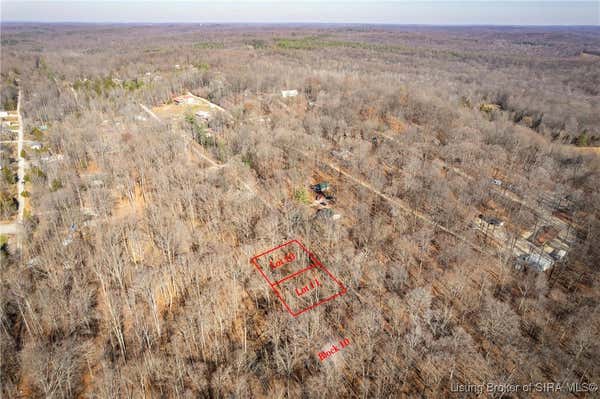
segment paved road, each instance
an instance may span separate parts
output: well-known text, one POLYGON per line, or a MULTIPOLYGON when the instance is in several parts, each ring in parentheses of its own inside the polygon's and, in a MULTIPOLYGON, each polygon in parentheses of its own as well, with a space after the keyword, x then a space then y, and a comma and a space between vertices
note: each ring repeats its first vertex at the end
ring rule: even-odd
MULTIPOLYGON (((16 222, 17 223, 5 224, 0 225, 0 234, 14 235, 18 235, 17 247, 20 249, 22 244, 20 235, 18 234, 23 221, 25 203, 25 199, 21 194, 24 190, 24 181, 26 161, 21 155, 25 141, 24 136, 23 124, 21 114, 21 106, 22 92, 19 88, 17 110, 18 122, 19 126, 18 133, 17 150, 18 154, 18 177, 17 188, 18 214, 16 222)), ((1 143, 13 143, 16 141, 4 141, 1 143)))
POLYGON ((18 121, 19 126, 18 137, 18 178, 17 191, 19 208, 18 219, 17 218, 18 223, 22 223, 23 221, 25 202, 25 198, 21 194, 24 190, 25 163, 26 163, 25 159, 22 157, 22 153, 24 142, 24 132, 20 108, 21 106, 22 92, 19 88, 19 94, 17 107, 18 121))

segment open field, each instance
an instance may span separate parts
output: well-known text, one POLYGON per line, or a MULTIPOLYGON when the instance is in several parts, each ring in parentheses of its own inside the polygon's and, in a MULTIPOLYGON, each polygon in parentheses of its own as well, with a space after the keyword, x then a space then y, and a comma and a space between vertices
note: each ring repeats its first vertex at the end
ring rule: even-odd
POLYGON ((154 106, 152 110, 159 118, 163 119, 167 119, 180 120, 184 117, 188 115, 194 115, 196 112, 201 111, 209 112, 211 108, 206 104, 198 104, 190 105, 186 104, 178 105, 171 103, 170 104, 166 104, 155 107, 154 106))
MULTIPOLYGON (((8 25, 3 26, 2 103, 20 109, 20 132, 2 143, 21 190, 28 191, 0 228, 0 324, 2 396, 11 397, 208 397, 273 398, 508 397, 499 393, 456 392, 453 387, 479 384, 600 383, 600 157, 599 58, 582 55, 584 49, 600 48, 598 28, 463 28, 370 26, 116 25, 8 25), (175 104, 174 99, 190 92, 196 104, 175 104)), ((594 397, 598 392, 567 392, 567 388, 556 397, 594 397)), ((15 198, 17 182, 9 178, 0 188, 15 198)), ((533 397, 521 391, 509 397, 533 397)))

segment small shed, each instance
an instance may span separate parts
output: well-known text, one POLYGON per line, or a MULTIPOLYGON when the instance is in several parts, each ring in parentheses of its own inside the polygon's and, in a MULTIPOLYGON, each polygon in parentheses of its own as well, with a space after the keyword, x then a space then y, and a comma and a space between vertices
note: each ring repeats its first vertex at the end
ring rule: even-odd
POLYGON ((177 105, 186 104, 194 105, 195 104, 199 104, 201 99, 195 96, 190 93, 188 93, 183 95, 174 97, 173 100, 177 105))
POLYGON ((211 118, 211 113, 207 111, 201 110, 197 111, 194 115, 203 121, 208 122, 211 118))
POLYGON ((298 94, 298 90, 294 89, 292 90, 283 90, 281 91, 281 95, 283 98, 296 97, 298 94))
POLYGON ((31 142, 30 144, 30 148, 34 150, 41 150, 42 148, 42 144, 38 142, 31 142))

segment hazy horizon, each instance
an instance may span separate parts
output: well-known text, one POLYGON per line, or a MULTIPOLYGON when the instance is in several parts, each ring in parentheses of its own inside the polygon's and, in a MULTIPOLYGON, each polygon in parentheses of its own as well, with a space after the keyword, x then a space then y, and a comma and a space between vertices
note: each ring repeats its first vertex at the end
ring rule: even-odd
POLYGON ((74 23, 229 23, 252 24, 354 24, 472 26, 488 25, 501 26, 598 26, 600 19, 600 3, 595 1, 482 1, 378 1, 374 2, 356 1, 334 1, 324 2, 307 0, 283 1, 231 1, 216 3, 201 1, 91 1, 23 1, 10 0, 1 2, 1 22, 74 23))

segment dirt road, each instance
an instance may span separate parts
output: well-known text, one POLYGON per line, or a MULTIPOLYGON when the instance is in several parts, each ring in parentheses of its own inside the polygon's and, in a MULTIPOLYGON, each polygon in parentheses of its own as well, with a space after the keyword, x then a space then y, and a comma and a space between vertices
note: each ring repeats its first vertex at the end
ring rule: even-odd
MULTIPOLYGON (((211 165, 208 169, 219 169, 227 167, 227 164, 220 164, 215 161, 204 154, 197 148, 198 144, 187 136, 183 136, 184 140, 186 140, 186 143, 195 155, 196 155, 207 162, 211 165)), ((258 194, 257 190, 253 189, 248 183, 238 179, 238 183, 239 183, 247 190, 253 194, 266 206, 270 209, 274 210, 275 208, 272 204, 265 200, 262 196, 258 194)), ((158 122, 163 122, 154 112, 144 105, 140 104, 143 110, 155 120, 158 122)))
MULTIPOLYGON (((190 147, 192 151, 198 156, 210 164, 215 168, 221 168, 226 165, 219 164, 210 158, 205 155, 192 144, 190 147)), ((144 105, 140 103, 141 108, 151 117, 158 122, 162 122, 162 120, 150 109, 144 105)), ((192 140, 187 137, 184 137, 187 145, 190 145, 190 141, 192 140)))
MULTIPOLYGON (((426 215, 419 211, 414 209, 399 199, 393 198, 385 194, 378 190, 369 183, 348 173, 332 162, 325 160, 320 160, 317 162, 320 162, 344 176, 355 183, 363 187, 384 199, 406 213, 410 214, 419 219, 452 236, 468 245, 478 252, 491 255, 489 252, 478 245, 472 242, 465 237, 441 225, 426 215)), ((298 149, 289 147, 288 149, 295 151, 310 159, 309 155, 298 149)))
POLYGON ((160 118, 150 109, 144 105, 140 103, 141 108, 150 116, 158 122, 162 122, 160 118))

